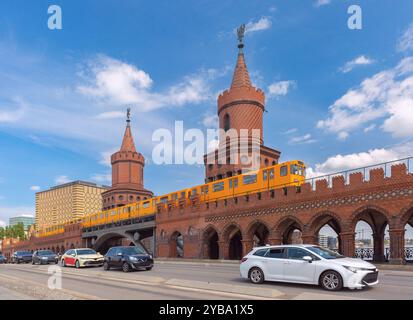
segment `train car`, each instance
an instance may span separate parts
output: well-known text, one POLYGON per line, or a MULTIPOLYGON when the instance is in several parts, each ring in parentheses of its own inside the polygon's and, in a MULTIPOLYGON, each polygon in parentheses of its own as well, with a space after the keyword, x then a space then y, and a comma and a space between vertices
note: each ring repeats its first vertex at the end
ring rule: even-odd
POLYGON ((166 206, 171 205, 189 204, 192 198, 199 197, 201 202, 209 202, 236 197, 267 190, 272 190, 289 186, 298 186, 305 182, 305 172, 306 168, 303 162, 296 160, 286 162, 282 163, 239 175, 215 181, 151 198, 121 207, 111 209, 86 216, 82 220, 82 226, 87 228, 99 225, 113 223, 123 220, 139 218, 154 214, 156 214, 158 205, 160 204, 166 206))

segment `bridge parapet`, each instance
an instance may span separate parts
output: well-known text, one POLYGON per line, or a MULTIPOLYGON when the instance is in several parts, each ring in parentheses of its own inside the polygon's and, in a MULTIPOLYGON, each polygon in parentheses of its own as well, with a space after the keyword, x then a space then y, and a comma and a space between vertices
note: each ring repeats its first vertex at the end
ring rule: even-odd
POLYGON ((404 163, 396 163, 390 167, 390 175, 386 176, 387 170, 379 165, 369 168, 355 169, 361 171, 355 172, 346 172, 308 179, 305 183, 298 188, 295 186, 287 186, 273 190, 265 189, 255 190, 250 193, 231 198, 212 200, 208 202, 201 202, 199 196, 177 206, 174 204, 162 205, 158 207, 157 222, 161 222, 168 219, 187 217, 196 217, 205 214, 212 215, 221 213, 225 211, 232 211, 242 209, 248 211, 249 209, 263 207, 273 207, 318 199, 325 199, 341 195, 356 193, 379 187, 383 189, 389 186, 404 183, 413 183, 413 174, 409 172, 408 166, 404 163))

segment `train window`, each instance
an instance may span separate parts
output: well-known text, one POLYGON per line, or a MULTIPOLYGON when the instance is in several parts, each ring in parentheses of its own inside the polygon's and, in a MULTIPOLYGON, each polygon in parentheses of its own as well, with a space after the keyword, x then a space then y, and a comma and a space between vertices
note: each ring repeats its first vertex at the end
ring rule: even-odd
POLYGON ((243 184, 245 185, 252 184, 257 182, 257 174, 254 174, 250 175, 244 175, 243 178, 243 184))
POLYGON ((142 206, 144 208, 149 208, 150 206, 150 202, 148 201, 146 202, 144 202, 142 206))
POLYGON ((281 166, 280 171, 280 176, 282 177, 287 176, 288 172, 288 167, 286 166, 281 166))
POLYGON ((180 198, 185 198, 186 194, 186 193, 184 190, 182 193, 181 191, 180 198))
POLYGON ((206 184, 206 186, 202 186, 201 189, 201 194, 208 194, 209 190, 209 188, 206 184))
POLYGON ((116 214, 116 210, 112 210, 111 212, 111 216, 117 215, 116 214))
POLYGON ((160 202, 163 203, 167 203, 168 201, 168 197, 162 197, 161 199, 160 197, 160 202))
POLYGON ((196 196, 197 194, 197 189, 192 189, 192 196, 196 196))
POLYGON ((233 178, 235 179, 230 179, 229 182, 229 188, 232 189, 237 188, 238 186, 238 178, 233 178))
POLYGON ((178 198, 178 194, 176 193, 174 194, 172 194, 172 200, 177 200, 178 198))
POLYGON ((263 170, 263 180, 266 181, 268 176, 268 174, 267 170, 263 170))
POLYGON ((274 169, 270 169, 272 170, 269 170, 269 179, 272 180, 274 179, 274 169))
POLYGON ((294 164, 290 166, 290 173, 294 175, 299 175, 300 171, 298 166, 295 164, 294 164))
POLYGON ((213 184, 213 192, 216 192, 224 190, 224 182, 221 182, 213 184))

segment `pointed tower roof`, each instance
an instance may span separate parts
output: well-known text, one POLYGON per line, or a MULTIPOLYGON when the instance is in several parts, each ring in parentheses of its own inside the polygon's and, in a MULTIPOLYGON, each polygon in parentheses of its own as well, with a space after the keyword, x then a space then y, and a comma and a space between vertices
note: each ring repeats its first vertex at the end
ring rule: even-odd
POLYGON ((232 81, 231 88, 250 87, 252 86, 251 83, 250 77, 248 71, 245 61, 244 55, 242 51, 242 49, 240 49, 240 51, 238 55, 237 63, 235 69, 232 81))
POLYGON ((134 141, 131 130, 130 123, 130 109, 128 109, 127 116, 127 124, 124 135, 120 151, 123 152, 132 152, 136 153, 136 149, 134 141))

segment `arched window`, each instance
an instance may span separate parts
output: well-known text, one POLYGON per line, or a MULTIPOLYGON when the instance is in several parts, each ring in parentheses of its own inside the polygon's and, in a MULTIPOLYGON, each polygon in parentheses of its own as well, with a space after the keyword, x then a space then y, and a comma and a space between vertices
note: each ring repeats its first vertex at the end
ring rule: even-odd
POLYGON ((227 114, 225 114, 224 119, 224 128, 225 132, 229 130, 231 127, 230 120, 230 116, 227 114))

